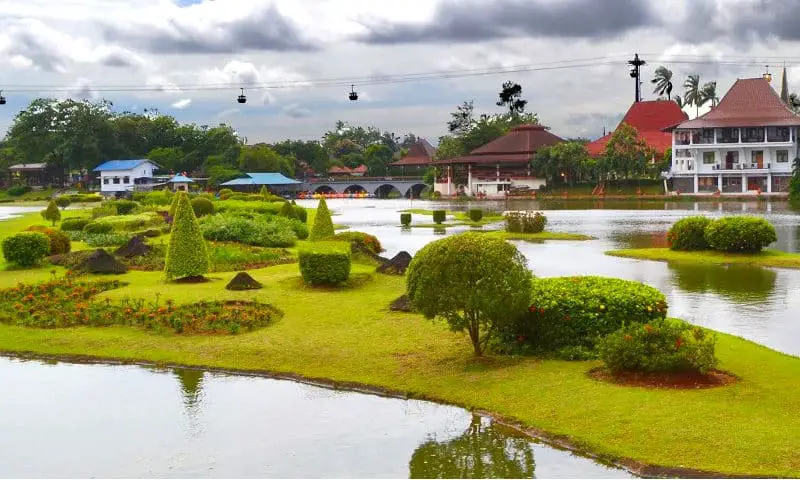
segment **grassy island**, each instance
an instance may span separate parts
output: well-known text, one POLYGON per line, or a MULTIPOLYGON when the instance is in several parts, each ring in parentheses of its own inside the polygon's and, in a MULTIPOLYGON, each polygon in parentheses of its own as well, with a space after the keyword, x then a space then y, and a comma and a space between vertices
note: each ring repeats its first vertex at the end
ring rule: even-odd
POLYGON ((604 252, 608 255, 627 258, 669 262, 700 263, 722 265, 740 264, 767 267, 800 269, 800 254, 790 253, 769 249, 753 254, 739 254, 706 250, 702 251, 675 251, 668 248, 644 248, 642 249, 633 249, 613 250, 604 252))

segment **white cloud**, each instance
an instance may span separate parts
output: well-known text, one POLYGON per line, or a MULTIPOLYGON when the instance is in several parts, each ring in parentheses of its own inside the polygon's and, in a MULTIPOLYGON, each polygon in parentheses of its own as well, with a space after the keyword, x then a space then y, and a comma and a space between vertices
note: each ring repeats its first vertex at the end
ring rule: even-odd
POLYGON ((191 105, 192 101, 191 99, 187 98, 183 99, 181 99, 173 103, 171 106, 176 109, 183 109, 187 108, 191 105))
POLYGON ((297 104, 293 104, 286 105, 283 109, 283 113, 287 116, 294 118, 303 118, 308 117, 312 114, 308 109, 304 108, 297 104))

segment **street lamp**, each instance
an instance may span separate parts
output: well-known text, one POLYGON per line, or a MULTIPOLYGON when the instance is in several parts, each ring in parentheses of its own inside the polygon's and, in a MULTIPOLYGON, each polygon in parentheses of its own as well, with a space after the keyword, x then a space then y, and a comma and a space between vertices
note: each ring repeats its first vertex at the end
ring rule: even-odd
POLYGON ((769 83, 771 83, 772 77, 771 73, 769 71, 769 65, 765 65, 766 72, 761 76, 769 83))

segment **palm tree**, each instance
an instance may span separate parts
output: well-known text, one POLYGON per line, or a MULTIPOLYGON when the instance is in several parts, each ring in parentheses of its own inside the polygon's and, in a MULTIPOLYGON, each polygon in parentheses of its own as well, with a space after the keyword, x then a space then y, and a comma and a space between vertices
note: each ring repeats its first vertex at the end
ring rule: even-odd
POLYGON ((700 84, 700 77, 698 73, 694 75, 690 75, 684 83, 685 94, 684 97, 685 105, 689 106, 694 105, 696 108, 696 116, 699 116, 699 106, 703 103, 700 84))
POLYGON ((700 92, 701 98, 701 105, 706 103, 710 101, 712 108, 718 105, 719 99, 716 92, 717 81, 709 82, 704 84, 700 92))
POLYGON ((678 105, 682 110, 687 104, 684 101, 683 97, 682 97, 679 95, 675 95, 673 98, 673 99, 678 105))
POLYGON ((657 85, 653 92, 660 96, 664 96, 668 99, 670 98, 673 87, 671 80, 673 74, 672 71, 663 66, 659 66, 655 72, 655 76, 650 82, 657 85))

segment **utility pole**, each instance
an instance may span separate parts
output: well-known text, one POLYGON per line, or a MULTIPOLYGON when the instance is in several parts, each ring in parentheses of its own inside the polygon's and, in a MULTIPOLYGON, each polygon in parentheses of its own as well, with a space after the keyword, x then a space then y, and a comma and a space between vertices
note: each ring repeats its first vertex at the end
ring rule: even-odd
POLYGON ((641 102, 641 92, 640 71, 640 67, 646 64, 646 62, 640 59, 637 52, 633 60, 629 60, 627 63, 631 66, 630 71, 630 75, 635 81, 635 102, 641 102))

